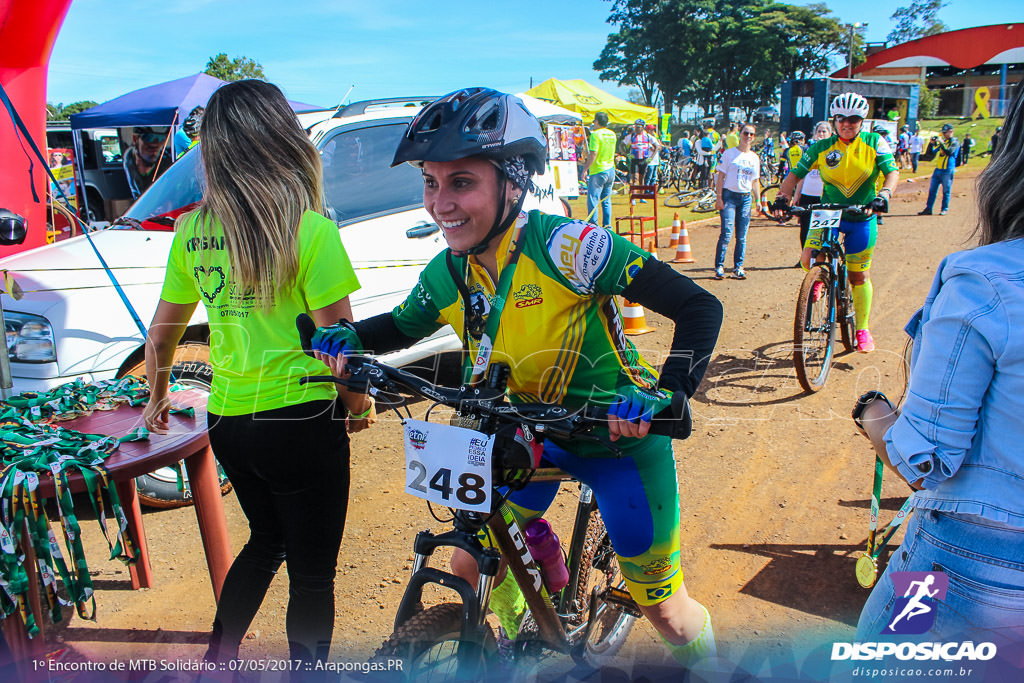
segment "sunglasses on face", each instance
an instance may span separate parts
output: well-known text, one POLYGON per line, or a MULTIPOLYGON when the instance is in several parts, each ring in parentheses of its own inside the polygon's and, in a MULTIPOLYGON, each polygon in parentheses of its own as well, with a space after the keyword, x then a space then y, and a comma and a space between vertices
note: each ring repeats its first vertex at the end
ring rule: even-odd
POLYGON ((151 144, 161 142, 164 138, 162 134, 149 133, 140 135, 140 139, 144 142, 151 144))
POLYGON ((745 131, 740 134, 744 136, 748 136, 752 137, 756 135, 756 133, 755 132, 751 132, 745 131))
POLYGON ((863 121, 863 117, 857 116, 845 116, 837 115, 836 118, 837 123, 846 123, 855 125, 859 124, 863 121))

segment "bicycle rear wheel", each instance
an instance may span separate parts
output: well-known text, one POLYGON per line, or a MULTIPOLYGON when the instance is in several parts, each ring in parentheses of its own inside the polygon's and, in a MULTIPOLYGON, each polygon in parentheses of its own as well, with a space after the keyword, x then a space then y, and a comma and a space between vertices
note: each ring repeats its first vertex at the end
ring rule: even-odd
POLYGON ((461 641, 461 634, 463 610, 461 603, 442 603, 428 608, 414 615, 394 631, 375 653, 370 661, 386 665, 388 671, 395 671, 399 679, 405 681, 425 681, 482 680, 487 678, 487 667, 496 651, 496 644, 493 632, 489 626, 485 629, 482 645, 461 641), (459 659, 465 656, 470 658, 471 671, 459 671, 459 659), (400 669, 394 665, 395 659, 401 663, 400 669))
MULTIPOLYGON (((589 520, 586 538, 580 560, 580 581, 575 602, 586 610, 589 604, 591 594, 595 589, 599 593, 609 588, 625 589, 625 583, 604 524, 599 512, 595 510, 589 520)), ((595 621, 583 652, 583 659, 587 664, 598 668, 608 665, 624 644, 637 618, 602 600, 597 607, 595 621)))
POLYGON ((818 391, 824 386, 831 368, 835 337, 835 329, 831 317, 833 301, 831 290, 831 277, 826 269, 819 265, 811 268, 804 279, 799 292, 794 323, 794 361, 797 378, 802 388, 811 393, 818 391), (815 301, 815 289, 819 291, 815 301), (814 284, 821 282, 817 289, 814 284))

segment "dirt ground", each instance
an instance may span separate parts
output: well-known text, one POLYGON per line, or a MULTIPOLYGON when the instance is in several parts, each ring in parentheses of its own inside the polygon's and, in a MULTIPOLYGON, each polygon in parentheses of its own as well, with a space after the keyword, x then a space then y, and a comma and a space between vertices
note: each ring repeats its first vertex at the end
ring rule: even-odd
MULTIPOLYGON (((791 360, 793 313, 802 271, 793 267, 799 255, 797 228, 755 218, 748 237, 747 281, 711 279, 718 218, 687 226, 697 263, 674 266, 719 297, 725 305, 725 322, 713 361, 693 402, 695 429, 691 439, 675 444, 680 484, 683 561, 688 590, 711 611, 721 652, 739 652, 751 642, 779 649, 810 634, 849 640, 867 592, 854 579, 855 554, 865 546, 874 457, 866 441, 855 430, 848 413, 861 392, 877 387, 898 397, 902 390, 900 360, 906 338, 901 328, 923 300, 939 261, 949 252, 965 248, 975 220, 971 196, 972 179, 957 175, 950 215, 918 217, 927 189, 927 178, 902 183, 880 233, 872 273, 875 300, 870 324, 878 349, 872 355, 839 354, 826 388, 814 395, 804 394, 796 381, 791 360)), ((156 586, 149 590, 131 591, 126 567, 106 560, 104 541, 95 526, 82 525, 97 591, 97 621, 72 618, 48 631, 47 648, 52 657, 70 661, 142 658, 185 660, 201 658, 215 606, 192 508, 149 512, 144 516, 156 586)), ((404 493, 400 424, 390 418, 353 438, 352 489, 336 587, 337 618, 333 656, 339 660, 364 661, 387 636, 412 563, 411 540, 416 530, 443 528, 429 517, 425 503, 404 493)), ((288 655, 283 627, 288 585, 283 574, 275 580, 243 646, 243 656, 258 659, 288 655)), ((641 621, 631 634, 624 655, 663 661, 663 648, 650 626, 641 621)), ((647 311, 646 320, 657 331, 633 339, 650 358, 662 359, 672 334, 668 322, 647 311)), ((224 498, 233 549, 236 553, 247 538, 246 523, 232 494, 224 498)), ((883 486, 883 519, 889 519, 909 492, 890 475, 883 486)), ((574 503, 566 494, 558 504, 564 512, 574 503)), ((665 246, 658 257, 669 260, 675 254, 665 246)), ((73 674, 56 674, 52 680, 73 680, 73 674)), ((668 226, 672 211, 662 210, 668 226)))

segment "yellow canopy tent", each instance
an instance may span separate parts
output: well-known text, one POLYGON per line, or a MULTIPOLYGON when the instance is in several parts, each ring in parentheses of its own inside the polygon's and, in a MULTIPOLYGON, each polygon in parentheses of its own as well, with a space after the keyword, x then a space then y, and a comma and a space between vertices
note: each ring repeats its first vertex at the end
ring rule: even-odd
POLYGON ((610 123, 631 124, 637 119, 642 119, 651 124, 658 124, 658 109, 634 104, 610 94, 580 79, 562 80, 551 78, 525 92, 530 96, 553 103, 582 115, 584 124, 592 123, 595 112, 604 111, 609 115, 610 123))

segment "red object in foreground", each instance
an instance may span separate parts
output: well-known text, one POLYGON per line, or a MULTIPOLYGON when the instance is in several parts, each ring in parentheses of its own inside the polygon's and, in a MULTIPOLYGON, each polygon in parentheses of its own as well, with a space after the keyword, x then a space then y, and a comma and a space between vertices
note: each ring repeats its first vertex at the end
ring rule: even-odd
MULTIPOLYGON (((197 390, 172 393, 174 405, 192 405, 196 413, 194 418, 178 415, 170 415, 170 433, 163 435, 151 434, 149 440, 121 444, 118 452, 107 459, 105 463, 122 503, 133 538, 137 540, 140 557, 130 569, 132 588, 152 587, 152 575, 139 501, 135 485, 135 477, 184 459, 195 505, 195 510, 211 579, 214 599, 218 602, 223 582, 232 560, 216 464, 210 449, 206 423, 206 394, 197 390)), ((19 615, 12 615, 0 623, 23 674, 30 671, 31 659, 38 659, 43 653, 44 639, 42 631, 46 614, 41 605, 34 559, 27 554, 25 564, 30 578, 31 606, 41 630, 40 635, 29 641, 19 615)), ((133 429, 144 426, 141 407, 124 406, 114 411, 101 411, 59 424, 87 433, 121 437, 133 429)), ((40 475, 39 497, 52 497, 54 493, 52 477, 40 475)), ((72 492, 86 490, 80 473, 69 477, 72 492)), ((83 527, 84 533, 91 533, 91 528, 83 527)))

